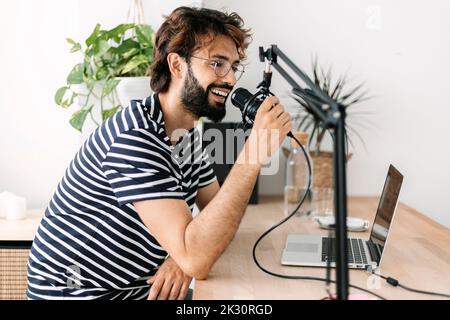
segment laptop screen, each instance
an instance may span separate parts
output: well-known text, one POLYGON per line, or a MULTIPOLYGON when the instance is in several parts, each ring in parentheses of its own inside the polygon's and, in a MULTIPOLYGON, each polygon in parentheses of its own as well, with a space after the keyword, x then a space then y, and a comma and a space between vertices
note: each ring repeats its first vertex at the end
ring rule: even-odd
POLYGON ((387 176, 381 196, 372 229, 370 237, 371 242, 374 243, 380 257, 386 241, 387 239, 389 230, 396 207, 403 179, 403 176, 394 166, 390 165, 387 176))

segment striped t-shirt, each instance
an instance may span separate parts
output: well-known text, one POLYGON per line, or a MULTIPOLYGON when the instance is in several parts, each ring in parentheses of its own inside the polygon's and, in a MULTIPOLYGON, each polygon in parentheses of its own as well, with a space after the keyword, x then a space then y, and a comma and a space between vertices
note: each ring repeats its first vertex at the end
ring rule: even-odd
POLYGON ((150 199, 170 198, 183 200, 193 209, 198 188, 208 185, 216 179, 206 151, 202 148, 200 134, 197 129, 191 129, 173 146, 165 131, 163 115, 157 93, 143 100, 132 100, 130 105, 107 120, 90 135, 72 160, 47 207, 33 242, 28 263, 28 286, 27 295, 29 299, 144 299, 149 295, 149 286, 145 281, 155 273, 168 254, 144 225, 132 203, 150 199))

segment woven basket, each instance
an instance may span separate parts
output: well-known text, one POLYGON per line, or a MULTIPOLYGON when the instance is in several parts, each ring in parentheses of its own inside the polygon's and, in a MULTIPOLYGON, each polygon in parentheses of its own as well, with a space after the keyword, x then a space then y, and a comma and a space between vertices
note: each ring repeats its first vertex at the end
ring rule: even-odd
MULTIPOLYGON (((321 188, 333 188, 333 152, 326 152, 322 151, 318 156, 315 152, 309 152, 313 162, 313 186, 321 188)), ((351 159, 352 154, 348 154, 347 161, 351 159)))
POLYGON ((29 249, 12 249, 8 248, 6 249, 0 248, 0 300, 26 300, 27 280, 27 263, 28 261, 29 249))

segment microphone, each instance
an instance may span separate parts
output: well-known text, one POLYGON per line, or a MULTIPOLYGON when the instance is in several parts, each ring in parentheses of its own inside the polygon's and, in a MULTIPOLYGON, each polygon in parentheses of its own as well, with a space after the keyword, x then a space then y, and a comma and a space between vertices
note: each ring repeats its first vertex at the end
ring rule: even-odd
MULTIPOLYGON (((231 97, 231 101, 233 105, 240 109, 245 124, 251 127, 253 126, 254 120, 258 109, 267 96, 275 94, 270 92, 269 88, 271 84, 272 73, 271 68, 272 61, 267 61, 265 69, 263 73, 263 81, 256 87, 260 89, 254 94, 250 93, 247 89, 243 88, 237 88, 233 93, 231 97)), ((264 60, 264 53, 261 46, 260 48, 260 59, 262 63, 264 60)))
POLYGON ((259 91, 255 94, 253 94, 244 88, 238 88, 231 94, 231 103, 235 106, 241 111, 243 119, 245 123, 251 126, 253 125, 255 117, 259 107, 267 96, 267 95, 259 91))
MULTIPOLYGON (((243 119, 246 124, 252 127, 257 112, 260 106, 267 96, 268 96, 266 92, 261 90, 254 94, 253 94, 244 88, 238 88, 231 94, 231 100, 232 104, 240 110, 242 114, 243 119)), ((293 135, 291 131, 286 135, 296 140, 300 144, 297 139, 293 135)))

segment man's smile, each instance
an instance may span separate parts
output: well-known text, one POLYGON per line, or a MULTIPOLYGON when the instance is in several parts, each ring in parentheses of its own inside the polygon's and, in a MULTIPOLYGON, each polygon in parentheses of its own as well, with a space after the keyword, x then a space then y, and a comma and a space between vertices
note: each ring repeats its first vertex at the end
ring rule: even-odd
POLYGON ((219 96, 224 97, 226 98, 230 92, 230 90, 220 89, 216 88, 212 88, 210 91, 214 94, 219 96))

